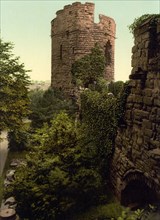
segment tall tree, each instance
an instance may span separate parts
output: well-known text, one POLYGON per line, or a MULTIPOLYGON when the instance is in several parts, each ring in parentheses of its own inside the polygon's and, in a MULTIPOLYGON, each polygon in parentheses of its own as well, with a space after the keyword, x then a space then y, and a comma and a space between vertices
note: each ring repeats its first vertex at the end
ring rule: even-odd
POLYGON ((23 119, 24 118, 28 115, 29 111, 28 106, 29 102, 28 93, 29 78, 27 74, 26 75, 27 71, 24 68, 24 64, 19 62, 19 57, 14 57, 13 53, 12 55, 13 44, 9 42, 3 42, 1 38, 0 41, 0 132, 4 129, 8 128, 11 130, 17 129, 22 123, 23 119))

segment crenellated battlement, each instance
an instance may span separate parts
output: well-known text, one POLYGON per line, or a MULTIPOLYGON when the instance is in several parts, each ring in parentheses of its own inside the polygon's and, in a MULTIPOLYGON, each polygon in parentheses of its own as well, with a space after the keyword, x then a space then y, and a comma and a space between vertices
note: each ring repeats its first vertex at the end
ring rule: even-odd
POLYGON ((70 29, 70 31, 76 30, 76 29, 88 27, 94 24, 94 5, 93 3, 89 3, 81 4, 80 2, 76 2, 71 5, 64 6, 64 8, 63 9, 56 12, 56 18, 52 20, 51 24, 52 26, 52 30, 55 31, 51 34, 56 34, 64 31, 70 29), (58 24, 62 24, 63 22, 63 26, 58 24))
POLYGON ((116 25, 114 19, 104 15, 100 14, 99 17, 99 23, 95 25, 102 27, 107 31, 108 31, 108 34, 110 34, 115 37, 116 25))

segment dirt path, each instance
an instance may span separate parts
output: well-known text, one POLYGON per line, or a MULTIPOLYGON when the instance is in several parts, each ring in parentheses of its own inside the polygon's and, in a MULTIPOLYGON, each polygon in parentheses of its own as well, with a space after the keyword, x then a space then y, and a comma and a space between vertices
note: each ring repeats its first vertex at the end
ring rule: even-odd
POLYGON ((7 136, 7 132, 3 131, 1 134, 1 138, 3 138, 3 139, 0 143, 0 175, 1 177, 4 167, 8 152, 8 143, 7 136))

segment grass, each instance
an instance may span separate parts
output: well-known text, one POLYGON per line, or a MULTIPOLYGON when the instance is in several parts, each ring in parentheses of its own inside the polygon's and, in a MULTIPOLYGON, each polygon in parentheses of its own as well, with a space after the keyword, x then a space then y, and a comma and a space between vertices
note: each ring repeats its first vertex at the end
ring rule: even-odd
POLYGON ((113 203, 109 203, 90 208, 89 210, 83 213, 79 214, 75 216, 71 219, 69 220, 96 220, 111 220, 111 219, 115 220, 120 216, 122 212, 125 208, 120 205, 120 203, 116 202, 111 202, 113 203))

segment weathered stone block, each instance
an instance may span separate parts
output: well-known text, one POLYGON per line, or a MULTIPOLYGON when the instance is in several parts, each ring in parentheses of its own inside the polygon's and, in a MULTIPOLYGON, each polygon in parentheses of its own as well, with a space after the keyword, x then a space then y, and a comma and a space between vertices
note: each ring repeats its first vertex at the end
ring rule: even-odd
POLYGON ((160 142, 156 140, 152 140, 151 138, 150 142, 154 148, 159 148, 160 150, 160 142))
POLYGON ((138 103, 142 103, 143 99, 144 98, 140 95, 135 95, 133 101, 133 102, 138 103))
POLYGON ((142 137, 138 137, 137 142, 137 144, 141 146, 143 143, 143 138, 142 137))
POLYGON ((151 72, 150 71, 147 75, 147 79, 155 79, 155 73, 151 72))
POLYGON ((154 99, 154 106, 160 107, 160 99, 154 99))
POLYGON ((154 80, 150 79, 152 80, 147 80, 145 84, 146 86, 146 88, 153 89, 154 87, 154 80))
POLYGON ((150 33, 148 32, 144 33, 142 36, 142 40, 147 39, 151 38, 150 37, 150 33))
POLYGON ((136 103, 133 105, 135 109, 139 109, 140 111, 142 109, 143 103, 136 103))
POLYGON ((145 40, 145 48, 148 49, 150 43, 148 39, 146 42, 145 40))
POLYGON ((145 96, 151 97, 152 95, 152 89, 148 89, 146 88, 143 93, 144 93, 145 96))
POLYGON ((143 119, 142 124, 143 129, 147 128, 148 129, 152 129, 152 122, 146 119, 143 119))
POLYGON ((149 129, 145 128, 147 129, 144 129, 144 135, 150 138, 152 137, 153 133, 153 131, 149 129))
POLYGON ((141 110, 134 110, 134 117, 137 119, 148 119, 149 117, 149 112, 148 112, 141 110))
POLYGON ((144 97, 143 99, 143 103, 146 105, 152 106, 153 102, 153 98, 151 97, 144 97))

